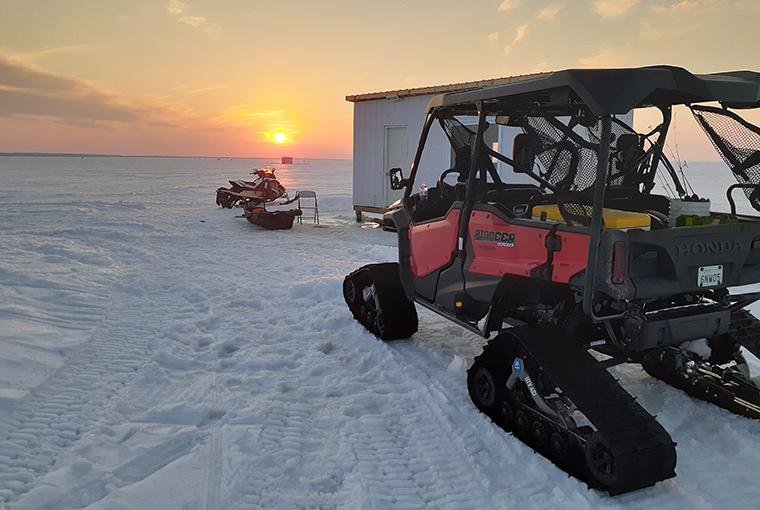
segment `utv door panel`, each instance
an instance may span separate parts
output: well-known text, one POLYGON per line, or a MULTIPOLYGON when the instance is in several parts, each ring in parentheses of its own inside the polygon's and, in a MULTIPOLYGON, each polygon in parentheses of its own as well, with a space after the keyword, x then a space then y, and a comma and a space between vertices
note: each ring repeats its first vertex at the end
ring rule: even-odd
POLYGON ((449 264, 456 249, 458 228, 461 211, 453 208, 444 219, 437 221, 431 221, 419 225, 411 224, 409 230, 410 254, 410 264, 412 272, 417 278, 422 278, 449 264))

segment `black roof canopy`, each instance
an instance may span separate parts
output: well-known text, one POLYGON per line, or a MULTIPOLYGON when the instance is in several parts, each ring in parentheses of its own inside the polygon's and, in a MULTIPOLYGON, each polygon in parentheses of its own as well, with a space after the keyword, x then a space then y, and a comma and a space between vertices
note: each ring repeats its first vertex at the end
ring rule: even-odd
POLYGON ((540 108, 555 109, 560 112, 565 108, 569 108, 571 102, 581 102, 595 115, 624 114, 637 107, 674 105, 716 101, 733 108, 754 108, 760 106, 760 73, 749 71, 741 71, 696 75, 680 67, 664 66, 653 66, 640 68, 616 69, 572 69, 555 72, 548 75, 513 83, 439 95, 431 100, 428 109, 439 106, 461 106, 468 110, 474 102, 480 101, 532 108, 537 102, 540 108))

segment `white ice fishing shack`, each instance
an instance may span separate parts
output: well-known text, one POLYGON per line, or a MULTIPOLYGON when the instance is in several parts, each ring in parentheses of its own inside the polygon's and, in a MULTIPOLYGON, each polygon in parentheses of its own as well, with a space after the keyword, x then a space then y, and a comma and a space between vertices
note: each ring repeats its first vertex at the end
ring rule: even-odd
MULTIPOLYGON (((401 167, 406 178, 409 174, 425 119, 425 112, 431 98, 442 93, 480 88, 543 76, 547 73, 540 73, 470 82, 347 96, 346 100, 354 103, 353 190, 353 205, 359 222, 363 212, 383 213, 391 203, 402 197, 403 191, 390 190, 389 169, 401 167)), ((430 132, 423 158, 419 165, 418 182, 433 186, 442 172, 453 166, 453 156, 450 145, 441 129, 435 129, 430 132)), ((512 140, 519 130, 493 124, 485 133, 485 141, 495 148, 503 144, 512 145, 512 140)), ((513 173, 509 170, 505 180, 514 182, 513 173)), ((497 167, 501 174, 502 170, 500 162, 497 167)))

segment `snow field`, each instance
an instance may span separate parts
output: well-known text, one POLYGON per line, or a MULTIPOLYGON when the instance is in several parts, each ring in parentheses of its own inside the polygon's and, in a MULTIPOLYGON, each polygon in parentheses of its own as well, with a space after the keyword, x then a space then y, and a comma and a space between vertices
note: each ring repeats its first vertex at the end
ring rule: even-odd
POLYGON ((0 158, 0 170, 11 182, 0 193, 0 241, 0 507, 16 509, 409 509, 760 508, 755 474, 760 452, 760 424, 695 400, 655 380, 633 365, 613 369, 624 385, 664 425, 678 444, 678 477, 651 488, 614 498, 589 489, 495 426, 471 404, 457 356, 470 365, 484 340, 421 309, 420 330, 412 339, 384 344, 354 321, 342 298, 342 277, 363 264, 395 260, 395 237, 367 223, 357 225, 350 207, 350 162, 304 162, 277 171, 288 189, 315 189, 319 196, 321 229, 306 219, 290 231, 268 232, 214 205, 213 189, 268 162, 133 158, 0 158))

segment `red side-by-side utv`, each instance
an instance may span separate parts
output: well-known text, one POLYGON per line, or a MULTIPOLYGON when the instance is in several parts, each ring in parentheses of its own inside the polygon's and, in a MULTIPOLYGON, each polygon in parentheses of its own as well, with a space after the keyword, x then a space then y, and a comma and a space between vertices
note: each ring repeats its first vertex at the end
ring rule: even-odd
POLYGON ((397 232, 399 263, 365 265, 344 278, 344 297, 354 317, 379 338, 389 340, 410 337, 418 328, 415 302, 489 340, 468 371, 468 390, 475 405, 496 423, 571 474, 613 495, 640 489, 675 476, 676 446, 662 426, 620 386, 607 369, 621 363, 638 363, 652 375, 699 398, 751 418, 760 418, 760 392, 751 379, 741 347, 760 356, 760 323, 744 308, 760 298, 760 292, 728 289, 760 282, 760 216, 736 213, 735 196, 741 188, 753 209, 760 211, 760 130, 736 112, 760 106, 760 74, 746 71, 697 75, 680 68, 663 66, 632 69, 567 70, 507 84, 449 93, 432 98, 409 177, 398 168, 391 171, 391 187, 404 190, 404 197, 383 216, 386 227, 397 232), (684 173, 666 158, 666 140, 676 105, 688 107, 737 180, 726 191, 731 210, 713 212, 708 197, 695 196, 684 173), (440 128, 450 143, 452 164, 429 189, 415 182, 428 137, 440 128), (630 124, 631 112, 643 109, 656 112, 659 124, 640 134, 630 124), (510 155, 483 138, 490 126, 515 135, 510 155))

